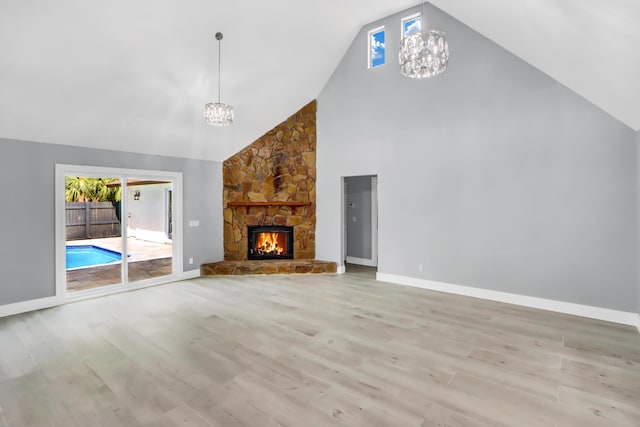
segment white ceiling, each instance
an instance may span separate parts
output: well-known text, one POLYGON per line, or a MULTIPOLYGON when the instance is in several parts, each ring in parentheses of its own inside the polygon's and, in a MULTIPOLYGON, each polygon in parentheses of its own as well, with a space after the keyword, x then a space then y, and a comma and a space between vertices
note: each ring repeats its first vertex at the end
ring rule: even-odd
MULTIPOLYGON (((360 28, 365 24, 420 3, 415 0, 273 0, 269 1, 175 0, 56 0, 0 0, 0 138, 8 138, 222 161, 264 133, 318 95, 360 28), (204 104, 217 99, 217 31, 222 31, 222 101, 234 105, 236 117, 233 127, 218 128, 205 125, 202 114, 204 104)), ((640 0, 433 0, 433 4, 545 72, 634 129, 640 129, 640 0)))

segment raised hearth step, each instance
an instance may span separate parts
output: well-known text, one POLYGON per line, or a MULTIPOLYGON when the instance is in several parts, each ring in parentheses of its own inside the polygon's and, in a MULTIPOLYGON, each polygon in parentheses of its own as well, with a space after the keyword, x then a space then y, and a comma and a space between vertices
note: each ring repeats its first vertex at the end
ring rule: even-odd
POLYGON ((216 275, 243 275, 266 274, 306 274, 329 273, 336 273, 337 267, 335 262, 316 260, 244 260, 240 261, 222 261, 211 263, 201 265, 200 269, 201 275, 205 276, 216 275))

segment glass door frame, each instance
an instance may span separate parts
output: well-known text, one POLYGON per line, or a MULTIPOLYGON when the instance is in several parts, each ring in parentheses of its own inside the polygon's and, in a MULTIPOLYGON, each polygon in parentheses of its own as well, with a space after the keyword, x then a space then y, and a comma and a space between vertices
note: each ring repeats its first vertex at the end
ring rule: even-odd
POLYGON ((140 288, 178 280, 183 270, 182 209, 182 172, 176 172, 77 165, 56 164, 55 179, 55 239, 56 281, 55 298, 61 303, 140 288), (67 292, 66 257, 65 176, 80 176, 102 178, 119 178, 122 186, 121 211, 121 231, 122 247, 121 282, 92 289, 71 292, 67 292), (136 281, 132 283, 128 282, 127 239, 128 216, 127 181, 132 178, 139 179, 154 179, 172 181, 173 222, 172 233, 172 271, 170 275, 136 281))

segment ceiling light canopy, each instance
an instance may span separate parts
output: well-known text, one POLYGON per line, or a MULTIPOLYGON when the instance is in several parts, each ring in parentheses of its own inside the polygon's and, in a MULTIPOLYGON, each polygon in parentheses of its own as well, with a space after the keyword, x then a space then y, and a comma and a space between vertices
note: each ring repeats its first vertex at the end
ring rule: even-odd
POLYGON ((232 124, 234 117, 233 108, 231 105, 225 104, 220 102, 220 98, 221 54, 221 42, 223 35, 220 31, 215 34, 216 41, 218 40, 219 55, 218 60, 218 102, 212 103, 208 103, 205 105, 204 116, 207 123, 217 126, 228 126, 232 124))
POLYGON ((404 36, 401 41, 399 55, 400 70, 401 74, 407 77, 417 79, 431 77, 443 73, 447 69, 449 57, 449 50, 447 41, 444 32, 435 29, 426 31, 425 25, 424 2, 423 0, 420 26, 420 31, 404 36))

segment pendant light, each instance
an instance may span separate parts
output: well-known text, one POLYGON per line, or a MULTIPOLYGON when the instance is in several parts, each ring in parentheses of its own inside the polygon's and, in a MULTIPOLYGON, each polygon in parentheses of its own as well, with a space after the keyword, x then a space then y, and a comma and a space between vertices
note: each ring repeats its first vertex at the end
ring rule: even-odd
POLYGON ((217 126, 228 126, 232 124, 234 116, 232 105, 225 104, 220 102, 220 86, 221 64, 221 42, 223 35, 220 31, 215 34, 216 41, 218 39, 218 48, 219 52, 218 59, 218 102, 205 104, 204 116, 207 123, 217 126))
POLYGON ((417 79, 431 77, 442 73, 447 69, 449 57, 449 51, 448 44, 444 32, 437 30, 425 31, 424 0, 422 4, 421 24, 420 31, 403 37, 400 44, 399 59, 401 74, 407 77, 417 79))

